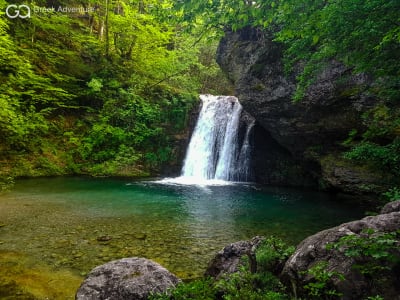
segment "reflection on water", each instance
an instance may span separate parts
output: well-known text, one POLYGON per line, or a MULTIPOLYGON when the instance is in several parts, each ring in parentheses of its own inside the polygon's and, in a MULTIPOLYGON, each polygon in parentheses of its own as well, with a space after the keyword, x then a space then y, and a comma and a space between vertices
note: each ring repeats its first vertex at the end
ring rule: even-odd
POLYGON ((40 274, 48 274, 50 282, 61 273, 74 283, 66 286, 64 291, 73 299, 77 278, 82 277, 95 266, 120 257, 139 256, 155 260, 182 278, 193 278, 201 275, 213 254, 228 243, 258 235, 275 235, 295 244, 305 237, 322 229, 360 217, 362 212, 325 194, 287 189, 261 187, 252 185, 168 185, 155 182, 129 182, 125 180, 77 178, 21 180, 13 191, 0 197, 0 269, 7 267, 8 273, 0 275, 0 290, 9 282, 13 281, 35 290, 30 284, 19 277, 27 277, 25 269, 44 270, 40 274), (25 257, 16 259, 11 257, 25 257))

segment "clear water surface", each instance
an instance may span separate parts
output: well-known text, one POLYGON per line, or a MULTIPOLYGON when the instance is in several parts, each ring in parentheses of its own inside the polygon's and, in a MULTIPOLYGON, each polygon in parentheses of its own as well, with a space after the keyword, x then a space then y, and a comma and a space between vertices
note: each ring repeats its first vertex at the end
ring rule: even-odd
POLYGON ((73 299, 74 292, 86 273, 96 266, 114 259, 133 256, 145 257, 157 261, 181 278, 188 279, 201 276, 212 256, 226 244, 258 235, 275 235, 293 244, 316 232, 362 216, 363 210, 327 194, 302 190, 266 187, 248 184, 218 185, 211 186, 201 185, 162 184, 148 181, 134 182, 124 179, 100 179, 72 177, 19 180, 12 192, 0 195, 0 288, 0 296, 7 293, 6 287, 13 288, 17 285, 39 299, 73 299))

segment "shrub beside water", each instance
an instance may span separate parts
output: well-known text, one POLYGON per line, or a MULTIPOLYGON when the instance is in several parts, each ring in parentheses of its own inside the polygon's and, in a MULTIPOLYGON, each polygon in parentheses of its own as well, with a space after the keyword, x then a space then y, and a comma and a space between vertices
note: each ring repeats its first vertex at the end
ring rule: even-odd
POLYGON ((175 289, 170 290, 164 294, 155 294, 150 297, 151 300, 180 300, 189 299, 206 300, 210 299, 233 300, 283 300, 290 299, 285 287, 280 281, 277 275, 282 268, 284 263, 287 259, 294 251, 294 246, 288 246, 280 239, 274 237, 270 237, 262 242, 256 251, 257 269, 255 273, 250 272, 250 265, 247 257, 242 257, 242 264, 238 272, 230 274, 225 274, 221 279, 217 280, 210 278, 205 278, 186 283, 179 284, 175 289))
MULTIPOLYGON (((301 287, 305 294, 294 297, 278 277, 281 272, 286 261, 295 250, 294 246, 289 246, 280 239, 271 237, 264 240, 256 250, 257 272, 251 272, 248 256, 243 257, 238 272, 230 274, 226 274, 217 280, 212 278, 204 278, 189 282, 179 284, 175 289, 171 289, 162 294, 154 294, 150 296, 149 300, 184 300, 188 299, 199 300, 266 300, 313 299, 340 299, 342 295, 333 284, 334 279, 347 280, 342 273, 327 270, 327 262, 322 261, 304 273, 311 276, 312 280, 301 287)), ((371 283, 377 287, 373 290, 379 295, 365 295, 365 299, 383 299, 378 293, 389 283, 385 281, 385 273, 399 263, 397 252, 399 232, 377 233, 372 230, 366 230, 361 236, 345 236, 335 243, 328 244, 327 250, 344 250, 346 256, 355 258, 356 263, 353 267, 372 279, 371 283), (374 280, 372 274, 379 274, 379 278, 374 280)))

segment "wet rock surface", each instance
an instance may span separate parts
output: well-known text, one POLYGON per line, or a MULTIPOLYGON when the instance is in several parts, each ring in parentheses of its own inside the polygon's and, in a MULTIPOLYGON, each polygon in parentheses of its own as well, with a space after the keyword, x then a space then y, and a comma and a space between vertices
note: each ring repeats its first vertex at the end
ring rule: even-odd
POLYGON ((78 290, 76 296, 76 300, 104 300, 108 299, 117 300, 133 299, 142 300, 147 299, 150 293, 164 292, 169 288, 173 287, 181 281, 166 269, 160 265, 148 259, 134 257, 132 258, 126 258, 110 262, 97 267, 90 272, 78 290))

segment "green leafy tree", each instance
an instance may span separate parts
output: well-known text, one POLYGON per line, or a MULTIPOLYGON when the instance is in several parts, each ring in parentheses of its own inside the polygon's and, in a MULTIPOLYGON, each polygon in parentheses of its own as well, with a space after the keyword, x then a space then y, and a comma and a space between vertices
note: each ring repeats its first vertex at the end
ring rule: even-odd
POLYGON ((202 0, 198 1, 188 0, 178 1, 175 7, 182 15, 182 20, 192 24, 203 25, 208 30, 212 28, 236 30, 248 26, 258 27, 273 33, 276 41, 282 42, 285 46, 285 57, 288 71, 298 62, 302 62, 304 70, 298 79, 298 92, 295 99, 301 99, 305 90, 325 64, 333 59, 341 62, 348 66, 353 72, 367 72, 377 78, 381 78, 378 92, 383 96, 393 99, 399 96, 398 91, 399 86, 400 36, 399 15, 400 5, 398 1, 367 0, 369 1, 353 0, 318 1, 284 0, 253 1, 237 0, 222 1, 218 0, 210 1, 202 0))

